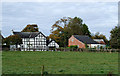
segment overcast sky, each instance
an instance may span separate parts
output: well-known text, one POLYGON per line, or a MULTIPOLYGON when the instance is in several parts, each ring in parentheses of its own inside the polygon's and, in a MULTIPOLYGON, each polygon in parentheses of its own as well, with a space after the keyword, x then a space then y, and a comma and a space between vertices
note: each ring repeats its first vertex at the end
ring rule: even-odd
POLYGON ((118 23, 118 2, 3 2, 2 5, 2 34, 5 38, 6 37, 10 35, 11 35, 11 31, 12 29, 15 31, 20 31, 28 24, 37 24, 39 28, 39 30, 47 36, 50 34, 51 27, 55 22, 61 18, 66 17, 72 17, 72 18, 76 16, 82 18, 84 22, 83 23, 87 24, 91 33, 99 32, 105 35, 109 40, 110 34, 111 29, 115 27, 118 23))

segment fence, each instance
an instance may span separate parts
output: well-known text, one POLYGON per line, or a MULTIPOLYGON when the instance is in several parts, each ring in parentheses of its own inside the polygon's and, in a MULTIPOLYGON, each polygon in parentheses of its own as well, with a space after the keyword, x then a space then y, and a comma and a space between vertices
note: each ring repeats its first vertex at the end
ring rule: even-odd
POLYGON ((57 48, 52 50, 57 51, 73 51, 86 52, 119 52, 120 50, 120 49, 89 49, 77 48, 57 48))
POLYGON ((79 52, 120 52, 120 49, 86 49, 86 48, 47 48, 45 49, 45 48, 43 49, 43 48, 39 49, 36 48, 35 50, 34 48, 29 48, 28 50, 27 48, 22 48, 22 49, 21 48, 9 48, 9 46, 3 46, 1 49, 1 50, 3 50, 3 51, 9 51, 10 49, 11 51, 64 51, 67 52, 67 51, 76 51, 76 52, 79 51, 79 52), (26 50, 25 50, 26 49, 26 50))

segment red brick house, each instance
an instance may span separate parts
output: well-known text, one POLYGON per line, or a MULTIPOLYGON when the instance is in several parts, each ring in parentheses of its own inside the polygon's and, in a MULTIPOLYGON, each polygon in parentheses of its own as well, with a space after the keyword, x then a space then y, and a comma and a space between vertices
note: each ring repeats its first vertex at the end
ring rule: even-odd
POLYGON ((100 44, 98 43, 92 39, 88 36, 82 35, 73 35, 69 38, 68 45, 68 46, 75 45, 76 45, 80 48, 85 48, 86 43, 87 44, 89 48, 93 48, 98 46, 100 44))

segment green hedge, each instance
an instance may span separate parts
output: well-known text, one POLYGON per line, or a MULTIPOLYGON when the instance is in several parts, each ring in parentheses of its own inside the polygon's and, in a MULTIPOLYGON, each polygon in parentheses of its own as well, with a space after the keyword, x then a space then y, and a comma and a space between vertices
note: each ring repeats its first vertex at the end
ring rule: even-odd
POLYGON ((76 45, 71 45, 70 48, 78 48, 78 46, 76 45))

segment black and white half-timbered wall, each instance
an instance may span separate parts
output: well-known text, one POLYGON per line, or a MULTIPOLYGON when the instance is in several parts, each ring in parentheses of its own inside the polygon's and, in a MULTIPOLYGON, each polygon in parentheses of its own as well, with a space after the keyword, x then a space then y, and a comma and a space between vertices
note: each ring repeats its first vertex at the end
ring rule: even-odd
MULTIPOLYGON (((14 35, 19 35, 22 39, 22 44, 21 44, 16 47, 20 48, 21 51, 48 51, 50 47, 53 47, 54 45, 54 48, 59 48, 59 45, 53 40, 49 40, 49 43, 47 40, 46 36, 41 32, 13 32, 14 35)), ((14 48, 15 45, 11 45, 11 49, 14 48)))

